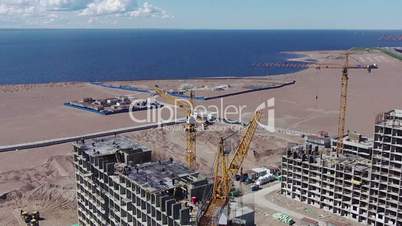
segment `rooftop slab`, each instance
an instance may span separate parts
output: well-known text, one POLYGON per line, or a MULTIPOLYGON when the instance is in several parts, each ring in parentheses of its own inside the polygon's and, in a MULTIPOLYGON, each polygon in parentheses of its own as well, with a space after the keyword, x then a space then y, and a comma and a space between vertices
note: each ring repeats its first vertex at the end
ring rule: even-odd
POLYGON ((118 151, 123 152, 129 152, 133 153, 138 152, 146 152, 151 150, 144 146, 135 142, 127 137, 121 136, 110 136, 112 137, 98 138, 80 141, 74 144, 76 146, 87 153, 89 155, 94 157, 106 155, 110 155, 114 154, 118 151))
POLYGON ((191 170, 185 166, 177 163, 172 160, 167 160, 165 161, 150 162, 134 166, 130 166, 129 174, 128 172, 127 177, 134 181, 145 189, 149 190, 151 192, 157 192, 171 189, 183 184, 191 184, 194 182, 204 179, 205 178, 200 178, 198 172, 191 170))

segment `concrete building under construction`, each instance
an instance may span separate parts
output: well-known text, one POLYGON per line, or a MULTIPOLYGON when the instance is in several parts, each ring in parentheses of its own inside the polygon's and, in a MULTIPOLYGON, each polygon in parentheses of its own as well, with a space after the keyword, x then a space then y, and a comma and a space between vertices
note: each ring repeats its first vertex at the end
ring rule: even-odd
MULTIPOLYGON (((288 149, 286 153, 282 158, 282 169, 283 179, 281 187, 281 193, 286 196, 345 217, 352 219, 367 225, 402 225, 402 110, 394 110, 383 114, 376 119, 374 141, 354 135, 344 138, 346 142, 344 153, 336 155, 334 151, 313 148, 309 145, 296 146, 288 149)), ((332 144, 337 146, 336 141, 332 144)))
POLYGON ((212 186, 206 178, 182 165, 173 161, 173 159, 161 161, 151 161, 151 150, 125 137, 120 136, 81 141, 74 144, 74 160, 77 191, 78 215, 80 225, 153 225, 166 225, 170 226, 183 225, 195 225, 198 203, 202 203, 212 186))

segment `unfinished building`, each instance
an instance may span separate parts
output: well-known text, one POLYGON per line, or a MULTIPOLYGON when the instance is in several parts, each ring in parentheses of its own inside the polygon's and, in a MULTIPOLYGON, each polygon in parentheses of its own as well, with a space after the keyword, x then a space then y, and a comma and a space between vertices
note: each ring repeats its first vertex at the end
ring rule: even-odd
POLYGON ((151 150, 124 137, 117 136, 99 139, 81 141, 74 144, 74 163, 76 171, 76 179, 79 225, 119 225, 123 226, 130 225, 166 225, 170 226, 183 225, 194 225, 198 207, 212 187, 206 178, 180 164, 173 161, 173 159, 161 161, 151 161, 151 150))
MULTIPOLYGON (((356 132, 348 132, 348 133, 343 139, 343 153, 344 153, 348 155, 354 155, 362 157, 362 158, 371 159, 373 146, 373 140, 356 132)), ((337 145, 337 139, 332 139, 331 145, 332 149, 335 149, 337 145)))
MULTIPOLYGON (((282 158, 282 169, 283 179, 281 187, 281 193, 286 196, 351 219, 367 225, 402 225, 402 110, 393 110, 378 117, 375 126, 374 142, 370 148, 369 157, 359 152, 357 148, 366 148, 354 139, 346 145, 349 150, 337 156, 333 151, 321 151, 317 149, 313 149, 308 145, 296 146, 288 149, 286 153, 282 158)), ((361 141, 367 145, 367 141, 361 141)))

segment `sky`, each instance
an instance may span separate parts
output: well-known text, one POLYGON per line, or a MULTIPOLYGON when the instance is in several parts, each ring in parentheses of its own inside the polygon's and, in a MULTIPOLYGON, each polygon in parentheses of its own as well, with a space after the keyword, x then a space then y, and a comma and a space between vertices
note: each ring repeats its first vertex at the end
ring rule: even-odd
POLYGON ((402 0, 396 0, 144 0, 0 0, 0 28, 157 28, 198 29, 402 29, 402 0))

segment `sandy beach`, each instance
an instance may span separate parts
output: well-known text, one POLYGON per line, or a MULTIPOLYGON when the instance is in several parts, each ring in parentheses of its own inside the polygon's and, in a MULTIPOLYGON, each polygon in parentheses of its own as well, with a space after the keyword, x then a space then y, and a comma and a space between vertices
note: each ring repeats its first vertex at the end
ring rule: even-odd
MULTIPOLYGON (((87 83, 57 83, 47 84, 0 86, 0 146, 76 135, 136 125, 126 113, 104 116, 63 106, 63 103, 88 97, 101 98, 123 95, 132 95, 139 98, 147 98, 148 94, 106 88, 87 83)), ((230 85, 230 91, 239 91, 251 85, 257 85, 296 80, 295 84, 281 88, 250 93, 225 98, 222 106, 232 105, 245 105, 249 116, 262 102, 275 97, 275 126, 284 129, 313 133, 326 130, 331 135, 336 135, 339 104, 341 70, 325 69, 318 70, 311 68, 293 74, 239 79, 207 79, 109 82, 113 84, 151 88, 156 84, 165 89, 177 89, 184 84, 200 88, 195 95, 217 95, 225 91, 212 91, 205 88, 221 85, 230 85)), ((0 201, 0 225, 13 225, 16 221, 14 211, 22 207, 31 208, 43 206, 44 214, 50 216, 44 225, 52 225, 62 218, 64 225, 75 223, 73 173, 71 162, 71 143, 43 148, 14 152, 0 153, 0 195, 4 195, 0 201), (57 205, 69 214, 59 218, 64 214, 51 212, 58 207, 43 204, 44 197, 50 197, 46 200, 50 203, 55 196, 59 201, 57 205), (42 174, 48 174, 50 179, 46 179, 42 174), (17 176, 22 173, 27 176, 17 176)), ((357 51, 352 54, 352 64, 377 64, 379 69, 369 73, 365 70, 350 70, 350 77, 347 116, 347 129, 359 132, 369 136, 373 135, 375 117, 379 113, 402 107, 401 89, 402 79, 402 62, 381 53, 357 51)), ((248 157, 245 166, 279 164, 281 154, 288 142, 302 142, 300 137, 259 130, 252 148, 256 152, 248 157)), ((179 129, 174 131, 156 129, 139 133, 131 133, 127 135, 147 145, 155 151, 154 157, 159 158, 175 157, 185 149, 185 132, 179 129)), ((201 172, 208 173, 215 153, 219 136, 230 131, 225 125, 218 125, 219 131, 202 131, 197 142, 201 172)), ((305 56, 297 60, 315 60, 321 63, 330 63, 343 64, 342 51, 320 51, 318 52, 296 52, 305 56)), ((220 105, 220 99, 198 102, 203 105, 220 105)), ((135 112, 140 117, 145 117, 145 112, 135 112)), ((241 134, 233 139, 238 140, 241 134)))

